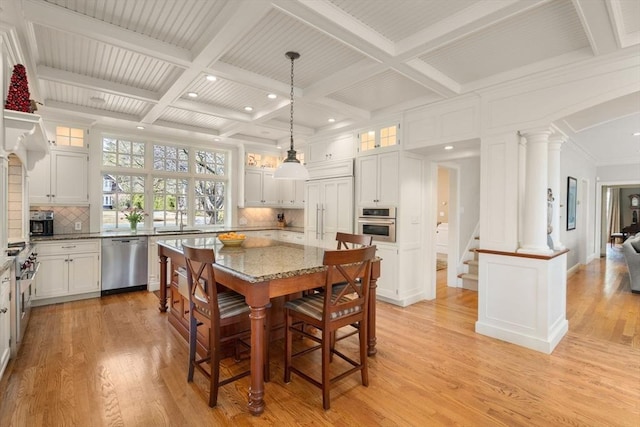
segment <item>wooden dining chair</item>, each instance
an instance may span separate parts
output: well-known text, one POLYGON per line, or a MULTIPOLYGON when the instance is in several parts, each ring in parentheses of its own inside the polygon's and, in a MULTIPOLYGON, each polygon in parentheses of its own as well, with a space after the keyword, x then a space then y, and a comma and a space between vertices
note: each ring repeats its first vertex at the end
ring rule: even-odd
MULTIPOLYGON (((217 396, 219 387, 249 375, 250 369, 220 381, 221 346, 228 342, 233 341, 236 360, 240 358, 239 346, 250 348, 251 329, 244 329, 229 335, 221 336, 221 329, 228 325, 239 324, 246 321, 250 312, 250 308, 245 302, 244 296, 232 291, 218 292, 213 265, 215 261, 215 252, 211 249, 197 248, 182 244, 185 258, 189 298, 189 361, 187 381, 192 383, 195 369, 201 372, 209 381, 210 385, 209 406, 214 407, 217 403, 217 396), (197 353, 197 343, 198 327, 207 328, 209 343, 206 355, 200 359, 197 353), (211 365, 207 370, 206 364, 211 365)), ((269 363, 268 350, 270 323, 270 311, 267 307, 265 346, 265 381, 269 381, 269 363)))
POLYGON ((369 235, 353 234, 350 233, 336 232, 337 250, 344 249, 352 249, 357 247, 368 246, 372 245, 373 236, 369 235))
MULTIPOLYGON (((368 367, 366 333, 367 329, 369 288, 371 276, 371 263, 375 256, 376 246, 368 246, 363 248, 329 251, 325 251, 323 263, 326 267, 324 292, 308 295, 285 303, 285 359, 284 382, 291 382, 291 372, 295 373, 311 383, 322 389, 324 410, 330 408, 329 390, 333 383, 355 372, 360 371, 362 384, 368 387, 368 367), (331 338, 334 332, 353 323, 359 323, 359 361, 354 360, 334 347, 331 338), (322 365, 320 382, 296 367, 292 365, 292 360, 306 355, 318 349, 322 352, 322 365), (333 353, 350 364, 351 368, 332 378, 330 376, 329 366, 333 353), (314 341, 317 345, 304 348, 294 353, 292 348, 294 335, 314 341), (340 292, 333 293, 333 283, 347 282, 340 292), (311 325, 318 331, 319 336, 309 331, 303 325, 311 325)), ((304 339, 296 341, 302 343, 304 339)))

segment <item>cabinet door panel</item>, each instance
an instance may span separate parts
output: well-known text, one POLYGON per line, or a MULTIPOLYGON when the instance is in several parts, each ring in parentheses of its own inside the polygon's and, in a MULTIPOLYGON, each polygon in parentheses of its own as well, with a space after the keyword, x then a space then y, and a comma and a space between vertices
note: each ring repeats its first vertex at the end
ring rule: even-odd
POLYGON ((379 204, 393 206, 397 206, 398 202, 399 186, 399 177, 398 154, 397 152, 393 152, 389 153, 378 155, 378 183, 379 187, 378 196, 379 204))
POLYGON ((31 204, 40 204, 38 203, 46 204, 50 203, 51 185, 51 161, 50 156, 46 156, 37 162, 36 163, 33 169, 29 174, 29 200, 31 204))
POLYGON ((364 206, 371 206, 378 198, 377 190, 378 174, 378 160, 376 155, 371 155, 358 158, 358 168, 357 172, 358 180, 358 197, 359 205, 364 206))
POLYGON ((397 299, 398 297, 397 291, 398 265, 398 258, 397 249, 392 246, 385 246, 377 243, 376 255, 382 259, 381 265, 380 276, 377 282, 377 287, 376 291, 377 295, 393 299, 397 299))
POLYGON ((277 181, 273 177, 273 172, 269 171, 263 171, 263 196, 264 204, 267 205, 274 206, 279 205, 278 200, 277 181))
POLYGON ((69 256, 69 260, 68 264, 69 270, 69 295, 74 294, 99 291, 100 289, 98 277, 98 272, 99 258, 97 254, 74 254, 69 256))
POLYGON ((53 255, 51 256, 40 256, 38 260, 40 264, 39 270, 35 280, 35 292, 34 299, 38 299, 66 295, 68 291, 68 266, 67 255, 53 255))
POLYGON ((263 175, 261 170, 245 170, 245 205, 250 206, 258 206, 262 205, 262 183, 263 175))
POLYGON ((52 177, 52 193, 54 196, 52 202, 59 204, 62 203, 88 203, 87 178, 87 155, 82 153, 55 152, 52 157, 52 163, 51 167, 52 177))
POLYGON ((7 365, 10 355, 10 316, 11 314, 9 297, 11 285, 10 285, 9 270, 2 277, 0 287, 0 310, 5 310, 4 313, 0 313, 0 379, 7 365))

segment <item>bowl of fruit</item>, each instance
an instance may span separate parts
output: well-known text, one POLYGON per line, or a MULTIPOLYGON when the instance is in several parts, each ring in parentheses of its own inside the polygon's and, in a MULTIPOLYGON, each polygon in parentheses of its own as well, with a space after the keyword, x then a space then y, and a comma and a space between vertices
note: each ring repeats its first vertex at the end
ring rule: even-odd
POLYGON ((220 241, 224 246, 235 247, 241 246, 244 241, 246 237, 244 234, 233 232, 229 232, 227 233, 222 233, 217 236, 220 241))

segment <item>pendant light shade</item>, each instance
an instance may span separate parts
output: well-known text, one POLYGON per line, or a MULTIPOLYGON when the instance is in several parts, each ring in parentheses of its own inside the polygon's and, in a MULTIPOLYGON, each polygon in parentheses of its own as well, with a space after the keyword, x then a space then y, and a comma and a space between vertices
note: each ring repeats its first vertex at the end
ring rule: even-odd
POLYGON ((296 52, 288 52, 284 55, 291 60, 291 80, 290 103, 290 148, 287 157, 274 173, 273 177, 276 179, 301 180, 309 180, 309 174, 307 170, 299 161, 296 157, 296 152, 294 148, 293 129, 293 118, 294 96, 294 60, 299 58, 300 54, 296 52))

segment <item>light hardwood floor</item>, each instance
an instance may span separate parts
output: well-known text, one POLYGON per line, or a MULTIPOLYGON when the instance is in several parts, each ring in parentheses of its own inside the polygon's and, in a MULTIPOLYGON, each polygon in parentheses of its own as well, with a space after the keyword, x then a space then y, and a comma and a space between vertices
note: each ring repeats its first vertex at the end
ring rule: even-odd
POLYGON ((331 391, 331 411, 322 411, 321 391, 294 375, 290 384, 282 383, 282 342, 272 345, 272 381, 266 385, 266 412, 260 417, 253 417, 246 411, 247 378, 221 388, 217 408, 209 409, 201 388, 186 382, 187 343, 168 330, 166 316, 158 313, 156 296, 141 292, 35 308, 18 360, 12 362, 0 385, 0 426, 218 426, 231 425, 444 426, 455 425, 484 426, 640 426, 640 295, 630 293, 627 271, 618 249, 613 249, 613 259, 594 261, 568 280, 568 333, 550 356, 474 333, 477 293, 438 285, 437 299, 402 308, 382 303, 378 305, 378 354, 370 360, 370 387, 361 387, 358 374, 345 379, 331 391))

